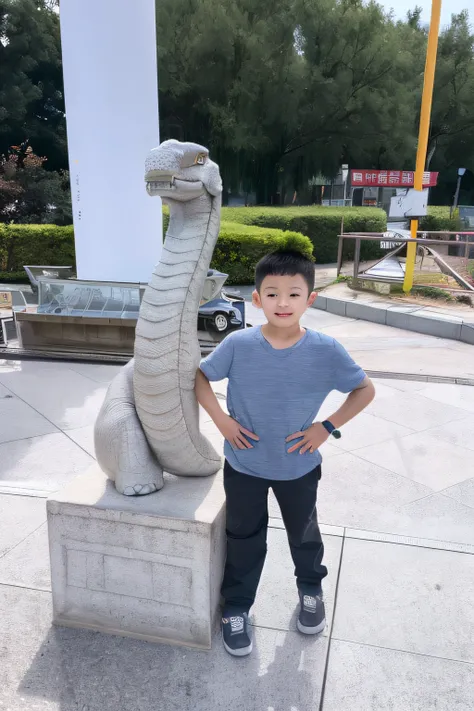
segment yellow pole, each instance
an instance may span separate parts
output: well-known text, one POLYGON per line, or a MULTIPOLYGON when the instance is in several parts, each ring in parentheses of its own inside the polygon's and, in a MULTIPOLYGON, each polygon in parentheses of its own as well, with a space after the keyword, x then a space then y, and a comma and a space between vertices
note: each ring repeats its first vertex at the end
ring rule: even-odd
MULTIPOLYGON (((425 167, 429 134, 432 100, 438 42, 441 8, 441 0, 432 0, 431 18, 428 39, 420 119, 414 186, 415 190, 421 191, 423 187, 423 175, 425 167)), ((412 290, 416 255, 416 243, 407 243, 407 249, 406 268, 403 289, 407 294, 412 290)), ((414 218, 411 222, 411 238, 417 238, 418 220, 414 218)))

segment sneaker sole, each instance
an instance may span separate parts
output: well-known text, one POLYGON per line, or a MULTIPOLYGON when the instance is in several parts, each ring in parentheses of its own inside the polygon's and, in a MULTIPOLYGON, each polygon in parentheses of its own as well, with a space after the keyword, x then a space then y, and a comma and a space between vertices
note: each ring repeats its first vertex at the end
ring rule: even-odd
POLYGON ((248 655, 252 652, 253 648, 253 642, 247 647, 242 648, 238 649, 231 649, 224 641, 223 643, 226 651, 232 656, 239 657, 243 657, 248 655))
POLYGON ((315 635, 321 633, 325 629, 326 625, 326 620, 324 619, 319 625, 310 627, 302 625, 299 619, 297 621, 297 628, 302 634, 309 635, 315 635))

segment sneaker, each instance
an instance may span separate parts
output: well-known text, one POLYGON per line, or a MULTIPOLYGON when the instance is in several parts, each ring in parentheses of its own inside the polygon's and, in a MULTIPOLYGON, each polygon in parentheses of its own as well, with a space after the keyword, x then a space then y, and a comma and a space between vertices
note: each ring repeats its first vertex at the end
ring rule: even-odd
POLYGON ((322 632, 325 628, 326 624, 324 603, 322 599, 322 593, 317 595, 307 595, 300 591, 299 594, 301 606, 299 616, 297 622, 297 628, 302 634, 313 635, 322 632))
POLYGON ((232 616, 222 617, 222 629, 224 646, 227 652, 233 656, 245 656, 251 653, 253 646, 250 625, 248 619, 248 613, 247 612, 237 613, 232 616))

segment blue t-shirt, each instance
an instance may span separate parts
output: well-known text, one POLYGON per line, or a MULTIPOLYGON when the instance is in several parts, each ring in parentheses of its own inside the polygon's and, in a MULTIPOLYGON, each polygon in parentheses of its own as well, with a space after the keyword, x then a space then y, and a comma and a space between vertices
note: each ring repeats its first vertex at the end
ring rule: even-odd
POLYGON ((308 428, 315 419, 327 395, 334 389, 346 394, 352 391, 365 379, 365 374, 338 342, 328 336, 309 329, 297 343, 286 349, 274 349, 264 337, 260 326, 237 331, 225 338, 214 351, 201 363, 200 368, 210 382, 228 378, 227 404, 230 415, 244 427, 259 436, 259 441, 249 440, 254 448, 242 450, 234 448, 226 440, 224 454, 230 465, 237 471, 262 478, 278 480, 293 480, 305 475, 322 462, 320 451, 300 455, 299 450, 288 455, 288 451, 297 441, 285 442, 288 436, 308 428))

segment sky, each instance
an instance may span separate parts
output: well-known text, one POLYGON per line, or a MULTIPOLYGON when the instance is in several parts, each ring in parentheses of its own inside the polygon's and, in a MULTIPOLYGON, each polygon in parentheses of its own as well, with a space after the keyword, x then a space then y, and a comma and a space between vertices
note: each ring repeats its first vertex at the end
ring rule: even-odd
MULTIPOLYGON (((396 19, 404 19, 408 10, 413 8, 416 4, 423 8, 422 19, 423 23, 429 23, 431 11, 431 0, 377 0, 388 10, 393 9, 396 19)), ((464 9, 471 7, 470 16, 471 24, 474 24, 474 7, 471 0, 442 0, 441 13, 441 27, 449 25, 451 14, 458 13, 464 9)))

